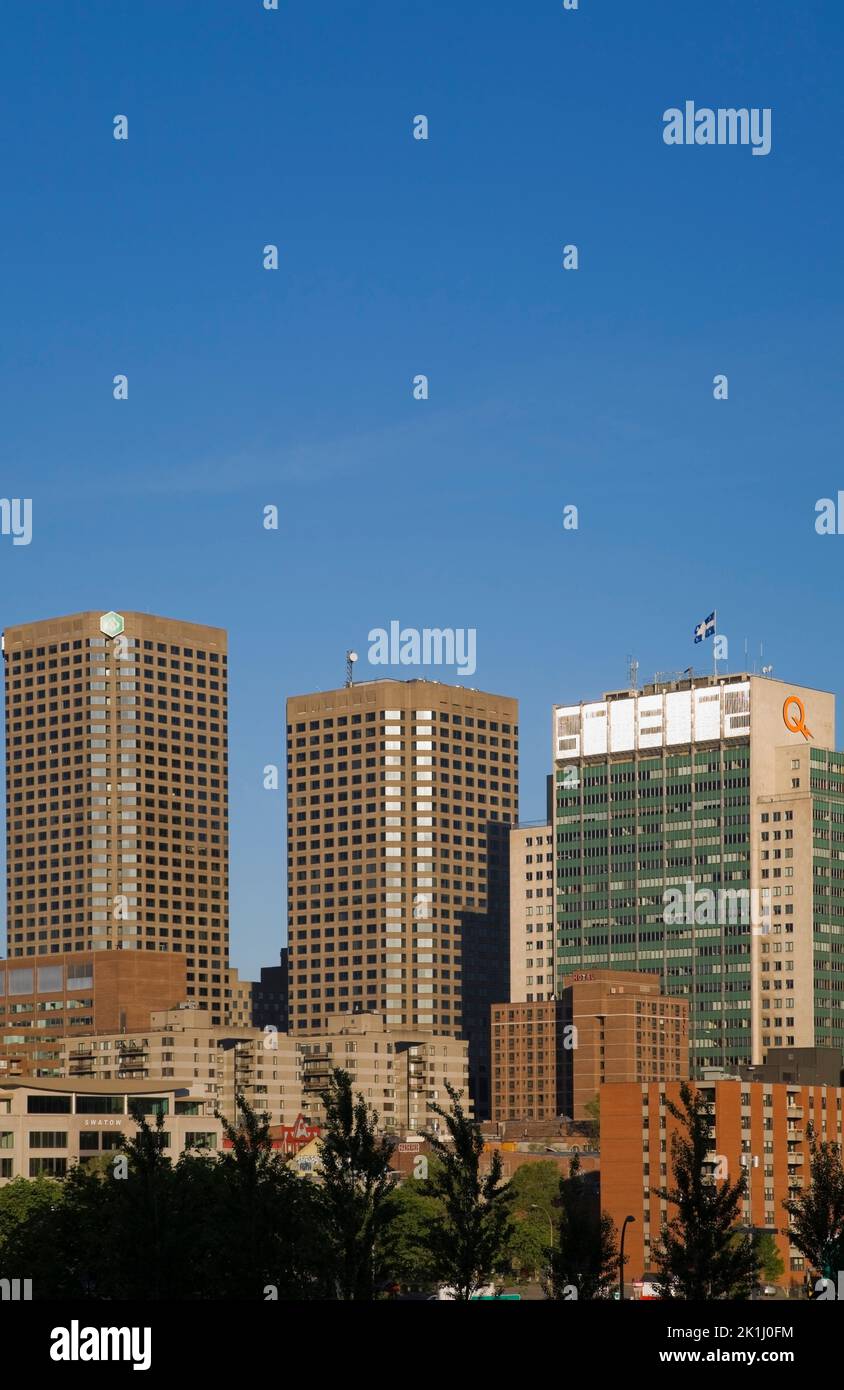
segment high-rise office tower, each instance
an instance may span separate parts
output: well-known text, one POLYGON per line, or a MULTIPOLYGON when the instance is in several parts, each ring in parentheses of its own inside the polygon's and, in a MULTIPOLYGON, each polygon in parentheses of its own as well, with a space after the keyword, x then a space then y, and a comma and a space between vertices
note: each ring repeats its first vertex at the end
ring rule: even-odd
POLYGON ((834 697, 827 693, 749 674, 663 679, 642 689, 611 692, 596 702, 555 707, 554 715, 557 976, 594 967, 660 972, 663 993, 689 996, 690 1062, 694 1076, 704 1067, 760 1062, 769 1047, 844 1046, 844 755, 834 752, 834 697))
POLYGON ((116 950, 181 954, 185 959, 188 997, 222 1022, 225 1014, 228 943, 227 666, 225 631, 140 613, 88 612, 14 626, 4 633, 7 788, 7 895, 8 953, 11 962, 37 956, 116 950))
POLYGON ((338 1013, 378 1011, 389 1025, 430 1027, 434 1032, 470 1040, 470 1084, 477 1111, 482 1115, 489 1103, 489 1004, 508 995, 508 825, 518 817, 518 706, 515 700, 431 681, 383 679, 289 699, 287 707, 289 1010, 291 1030, 316 1033, 339 1024, 338 1013))

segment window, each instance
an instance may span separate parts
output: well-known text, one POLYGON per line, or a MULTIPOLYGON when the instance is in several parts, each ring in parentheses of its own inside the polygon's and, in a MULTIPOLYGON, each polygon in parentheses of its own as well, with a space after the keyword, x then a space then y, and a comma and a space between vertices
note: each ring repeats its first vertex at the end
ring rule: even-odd
POLYGON ((44 1158, 29 1158, 29 1177, 35 1177, 41 1175, 60 1177, 66 1176, 67 1166, 67 1159, 63 1158, 48 1157, 44 1158))
POLYGON ((217 1145, 217 1135, 215 1131, 209 1132, 186 1132, 185 1139, 185 1148, 199 1148, 216 1149, 217 1145))
POLYGON ((68 967, 67 989, 70 991, 93 988, 93 966, 91 962, 81 962, 77 963, 71 963, 68 967))
POLYGON ((130 1110, 137 1110, 142 1116, 155 1115, 165 1115, 169 1113, 169 1100, 165 1098, 151 1098, 143 1097, 138 1099, 130 1098, 130 1110))
POLYGON ((29 1147, 35 1149, 42 1149, 67 1148, 67 1131, 31 1131, 29 1137, 29 1147))
POLYGON ((96 1096, 78 1095, 76 1102, 76 1114, 81 1115, 124 1115, 124 1099, 122 1095, 116 1096, 96 1096))
POLYGON ((27 1114, 71 1114, 71 1098, 67 1096, 32 1095, 27 1098, 27 1114))
POLYGON ((61 965, 40 967, 37 971, 37 987, 39 992, 50 993, 61 992, 63 987, 63 970, 61 965))

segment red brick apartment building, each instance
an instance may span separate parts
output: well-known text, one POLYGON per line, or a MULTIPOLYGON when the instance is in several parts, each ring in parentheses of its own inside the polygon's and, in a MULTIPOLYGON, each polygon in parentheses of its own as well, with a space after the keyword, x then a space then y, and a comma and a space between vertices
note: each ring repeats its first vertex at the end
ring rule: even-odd
MULTIPOLYGON (((754 1082, 734 1078, 695 1082, 695 1086, 708 1095, 713 1107, 712 1162, 719 1160, 732 1181, 743 1167, 749 1176, 748 1194, 743 1205, 742 1220, 773 1235, 786 1269, 779 1282, 784 1286, 803 1284, 806 1263, 790 1242, 783 1200, 798 1195, 808 1175, 809 1159, 806 1128, 811 1122, 818 1137, 842 1144, 843 1089, 834 1086, 754 1082)), ((626 1278, 631 1281, 652 1269, 652 1254, 663 1224, 677 1212, 651 1193, 651 1187, 671 1186, 671 1136, 678 1124, 665 1107, 666 1098, 679 1104, 680 1082, 607 1084, 601 1087, 601 1202, 620 1230, 626 1214, 636 1217, 626 1234, 626 1278)))

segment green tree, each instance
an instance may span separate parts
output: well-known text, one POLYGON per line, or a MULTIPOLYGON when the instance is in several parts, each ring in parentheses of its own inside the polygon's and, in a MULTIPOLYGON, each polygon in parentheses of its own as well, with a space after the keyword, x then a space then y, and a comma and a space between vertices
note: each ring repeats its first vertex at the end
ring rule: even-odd
POLYGON ((510 1253, 513 1266, 518 1272, 533 1275, 546 1268, 554 1244, 559 1202, 560 1175, 556 1164, 551 1159, 520 1164, 511 1180, 513 1230, 510 1245, 510 1253))
POLYGON ((14 1230, 37 1210, 45 1210, 50 1214, 55 1213, 63 1200, 64 1190, 61 1181, 43 1176, 39 1176, 33 1179, 17 1178, 0 1188, 0 1256, 6 1241, 14 1230))
POLYGON ((387 1200, 398 1178, 390 1169, 390 1146, 377 1133, 378 1117, 360 1094, 354 1099, 349 1074, 338 1069, 333 1071, 330 1086, 321 1094, 326 1116, 325 1130, 320 1140, 321 1180, 317 1190, 322 1230, 334 1261, 337 1297, 343 1300, 371 1300, 374 1296, 375 1249, 394 1211, 387 1200))
POLYGON ((596 1093, 593 1099, 584 1105, 584 1109, 590 1120, 583 1126, 595 1148, 600 1149, 600 1094, 596 1093))
MULTIPOLYGON (((317 1232, 318 1204, 315 1186, 297 1176, 273 1147, 268 1114, 258 1115, 241 1096, 237 1098, 237 1121, 233 1123, 221 1115, 224 1145, 214 1169, 215 1218, 211 1226, 209 1258, 217 1269, 215 1297, 264 1297, 264 1290, 271 1287, 277 1299, 298 1299, 328 1294, 330 1288, 328 1262, 317 1232)), ((198 1159, 186 1156, 179 1162, 180 1175, 189 1164, 197 1169, 198 1159)))
POLYGON ((429 1108, 444 1121, 448 1138, 444 1139, 436 1132, 427 1132, 426 1137, 436 1157, 429 1180, 432 1193, 441 1203, 446 1218, 429 1223, 427 1235, 438 1276, 446 1284, 454 1289, 458 1300, 467 1301, 496 1275, 508 1269, 511 1232, 510 1208, 512 1195, 509 1183, 503 1183, 500 1152, 494 1149, 488 1173, 483 1175, 480 1167, 485 1144, 479 1124, 467 1116, 461 1104, 461 1094, 446 1082, 451 1105, 449 1113, 435 1104, 429 1108))
POLYGON ((663 1296, 686 1299, 747 1298, 757 1280, 758 1263, 752 1235, 739 1229, 740 1204, 747 1188, 744 1168, 735 1183, 715 1180, 710 1173, 711 1107, 704 1095, 684 1082, 681 1087, 681 1108, 667 1100, 667 1108, 682 1127, 672 1134, 671 1149, 672 1188, 653 1188, 654 1193, 677 1209, 677 1213, 664 1227, 654 1251, 654 1262, 663 1296))
POLYGON ((775 1285, 785 1272, 784 1262, 772 1234, 762 1231, 755 1236, 755 1248, 758 1265, 762 1280, 775 1285))
POLYGON ((428 1232, 431 1226, 446 1219, 441 1202, 430 1192, 428 1180, 408 1179, 391 1193, 388 1199, 391 1214, 376 1251, 376 1261, 379 1278, 385 1281, 393 1280, 414 1290, 430 1290, 437 1282, 436 1262, 428 1240, 428 1232))
POLYGON ((617 1233, 611 1217, 601 1211, 598 1189, 581 1170, 579 1155, 574 1154, 570 1161, 568 1178, 559 1182, 560 1212, 558 1242, 551 1258, 551 1274, 548 1293, 551 1298, 561 1300, 571 1297, 570 1289, 575 1288, 578 1300, 591 1300, 605 1296, 618 1278, 619 1264, 617 1233))
POLYGON ((784 1200, 783 1205, 790 1218, 791 1241, 819 1275, 835 1279, 838 1271, 844 1267, 844 1168, 840 1146, 830 1141, 818 1141, 813 1127, 809 1125, 806 1132, 810 1150, 809 1183, 798 1198, 784 1200))

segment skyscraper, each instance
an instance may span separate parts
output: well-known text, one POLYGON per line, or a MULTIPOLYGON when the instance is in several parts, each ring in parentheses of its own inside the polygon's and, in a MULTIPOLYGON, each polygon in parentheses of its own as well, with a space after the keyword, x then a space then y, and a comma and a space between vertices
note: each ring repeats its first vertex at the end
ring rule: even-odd
POLYGON ((555 707, 554 720, 557 976, 594 967, 660 972, 663 993, 689 995, 690 1064, 695 1075, 704 1067, 760 1062, 769 1047, 844 1046, 844 756, 834 749, 834 698, 831 694, 745 673, 658 681, 642 690, 611 691, 600 701, 555 707))
POLYGON ((116 950, 182 954, 185 958, 188 996, 221 1023, 225 1014, 228 941, 227 658, 224 630, 144 614, 88 612, 14 626, 4 633, 7 788, 7 893, 8 955, 12 961, 36 956, 116 950))
POLYGON ((287 709, 289 1008, 291 1030, 317 1032, 338 1024, 338 1013, 378 1011, 389 1025, 430 1027, 434 1033, 467 1037, 470 1043, 470 1083, 477 1110, 484 1114, 489 1101, 489 1004, 507 996, 508 824, 518 817, 518 706, 516 700, 429 681, 385 679, 289 699, 287 709))

